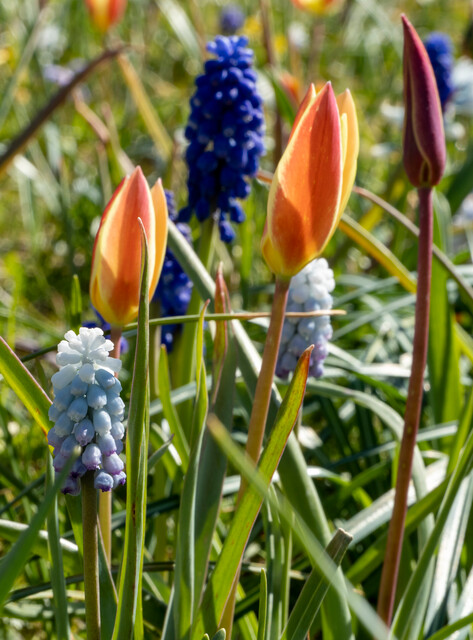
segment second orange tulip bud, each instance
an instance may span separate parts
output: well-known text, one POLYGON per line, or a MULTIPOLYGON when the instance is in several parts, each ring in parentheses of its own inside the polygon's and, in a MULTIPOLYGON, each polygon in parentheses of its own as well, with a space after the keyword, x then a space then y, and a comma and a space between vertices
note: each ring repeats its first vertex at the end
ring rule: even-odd
POLYGON ((321 254, 336 228, 348 200, 355 177, 359 144, 356 112, 353 100, 349 90, 335 98, 331 85, 327 83, 317 95, 312 84, 298 111, 288 144, 275 172, 268 199, 268 214, 262 240, 262 252, 271 270, 280 278, 290 278, 300 271, 304 266, 321 254))

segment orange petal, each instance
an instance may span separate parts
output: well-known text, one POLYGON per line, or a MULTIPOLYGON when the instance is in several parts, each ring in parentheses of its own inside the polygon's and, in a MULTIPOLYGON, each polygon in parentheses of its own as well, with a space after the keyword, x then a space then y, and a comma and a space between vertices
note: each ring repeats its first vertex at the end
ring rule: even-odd
POLYGON ((290 141, 275 172, 268 199, 267 238, 263 237, 263 249, 273 264, 279 263, 277 274, 283 277, 290 277, 299 271, 310 261, 317 257, 331 237, 339 207, 342 189, 342 152, 340 120, 336 100, 330 84, 326 85, 316 97, 307 98, 307 106, 296 122, 290 141))
POLYGON ((341 199, 335 225, 337 225, 348 201, 352 189, 356 174, 359 149, 359 137, 358 124, 355 105, 353 99, 348 89, 337 97, 337 103, 342 124, 342 144, 344 160, 343 161, 343 182, 341 199))
POLYGON ((90 290, 92 304, 106 321, 114 325, 122 326, 134 320, 138 311, 141 261, 141 237, 138 216, 142 219, 149 245, 150 273, 155 274, 156 256, 156 221, 151 193, 139 166, 131 175, 122 181, 104 212, 94 245, 90 290))

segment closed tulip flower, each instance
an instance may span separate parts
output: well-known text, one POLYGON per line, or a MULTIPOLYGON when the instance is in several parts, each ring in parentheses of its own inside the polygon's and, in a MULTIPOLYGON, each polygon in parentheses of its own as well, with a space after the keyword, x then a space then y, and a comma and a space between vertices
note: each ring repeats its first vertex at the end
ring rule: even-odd
POLYGON ((98 29, 104 32, 108 30, 112 25, 120 21, 125 11, 127 3, 127 0, 85 0, 86 5, 90 14, 93 23, 98 29))
POLYGON ((415 187, 431 187, 438 184, 443 174, 446 160, 446 153, 442 111, 435 75, 426 49, 414 28, 405 16, 403 16, 404 38, 404 91, 405 113, 403 143, 403 157, 405 170, 410 181, 415 187))
POLYGON ((279 278, 288 279, 295 275, 307 264, 319 256, 330 239, 337 226, 347 202, 354 182, 359 144, 357 118, 353 100, 348 90, 336 98, 329 82, 317 95, 313 84, 309 89, 298 111, 288 144, 275 172, 269 193, 267 219, 262 240, 262 252, 269 267, 279 278))
POLYGON ((150 282, 149 289, 149 298, 153 295, 162 268, 167 238, 167 208, 165 195, 160 179, 150 190, 139 166, 130 176, 124 179, 115 192, 103 215, 94 245, 90 286, 90 295, 92 304, 104 319, 114 326, 122 326, 134 320, 138 313, 141 266, 141 235, 138 217, 142 220, 148 241, 150 282))

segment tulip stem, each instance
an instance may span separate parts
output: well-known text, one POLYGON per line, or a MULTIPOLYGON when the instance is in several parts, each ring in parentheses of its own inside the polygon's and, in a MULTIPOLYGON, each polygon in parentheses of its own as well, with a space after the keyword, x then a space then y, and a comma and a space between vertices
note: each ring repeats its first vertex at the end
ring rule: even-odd
MULTIPOLYGON (((103 541, 105 556, 107 558, 109 567, 111 566, 111 543, 112 539, 111 532, 112 500, 112 490, 99 493, 99 520, 103 541)), ((111 327, 110 338, 114 345, 114 347, 110 354, 113 358, 120 358, 120 347, 122 331, 121 327, 111 327)))
POLYGON ((403 434, 400 449, 393 511, 389 529, 378 600, 378 614, 389 627, 392 618, 402 547, 407 506, 408 491, 411 477, 413 459, 420 418, 423 392, 423 380, 426 363, 428 344, 431 274, 433 233, 433 216, 432 189, 428 187, 418 188, 419 200, 419 221, 418 272, 412 366, 405 412, 403 434))
POLYGON ((82 500, 83 547, 84 581, 85 609, 87 640, 100 640, 100 605, 99 582, 98 547, 97 524, 97 491, 94 486, 94 473, 89 471, 81 478, 82 500))
MULTIPOLYGON (((270 401, 273 382, 284 319, 290 281, 277 278, 275 291, 272 304, 270 322, 265 343, 262 359, 261 368, 257 381, 252 411, 249 423, 246 447, 246 453, 256 463, 259 459, 264 436, 270 401)), ((232 588, 220 624, 227 632, 226 638, 230 640, 234 613, 235 602, 241 566, 237 569, 232 588)), ((237 503, 240 501, 247 486, 246 480, 242 476, 240 488, 237 499, 237 503)))

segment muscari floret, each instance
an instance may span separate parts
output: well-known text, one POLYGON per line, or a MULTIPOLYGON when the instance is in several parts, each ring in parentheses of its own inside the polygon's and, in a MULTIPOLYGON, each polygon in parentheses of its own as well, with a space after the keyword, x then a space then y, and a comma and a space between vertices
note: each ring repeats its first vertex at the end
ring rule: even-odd
MULTIPOLYGON (((311 355, 309 375, 319 378, 323 375, 323 364, 328 352, 328 342, 333 334, 329 316, 304 318, 286 318, 283 328, 276 370, 277 376, 284 378, 295 369, 298 359, 309 345, 314 344, 314 349, 311 355)), ((295 276, 291 280, 288 296, 287 312, 306 312, 332 308, 333 300, 331 294, 335 285, 333 272, 324 257, 311 262, 295 276)))
POLYGON ((253 51, 247 47, 248 39, 243 36, 217 36, 214 42, 208 43, 207 50, 216 57, 205 62, 204 74, 196 78, 196 90, 190 102, 191 110, 185 134, 190 143, 186 151, 186 160, 189 168, 188 183, 188 206, 179 212, 179 221, 188 222, 194 211, 199 221, 203 221, 213 215, 218 221, 221 239, 226 242, 233 240, 235 233, 230 222, 240 223, 246 218, 238 201, 247 197, 250 191, 249 178, 256 175, 259 165, 259 158, 264 152, 263 134, 264 130, 264 121, 261 98, 257 92, 256 83, 257 76, 253 68, 253 51))
POLYGON ((55 424, 48 433, 48 442, 53 447, 54 469, 59 473, 77 446, 82 449, 61 491, 77 496, 80 492, 79 478, 89 471, 95 471, 94 486, 106 492, 126 482, 124 464, 118 454, 123 450, 122 438, 125 432, 123 424, 124 404, 120 397, 121 385, 114 374, 120 372, 121 360, 109 356, 114 344, 105 338, 102 329, 81 327, 78 334, 71 330, 65 334, 65 339, 59 343, 56 360, 60 370, 52 378, 55 399, 49 410, 49 417, 55 424))

